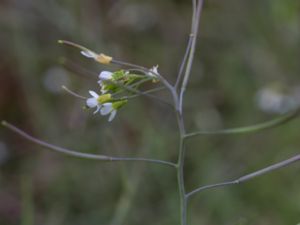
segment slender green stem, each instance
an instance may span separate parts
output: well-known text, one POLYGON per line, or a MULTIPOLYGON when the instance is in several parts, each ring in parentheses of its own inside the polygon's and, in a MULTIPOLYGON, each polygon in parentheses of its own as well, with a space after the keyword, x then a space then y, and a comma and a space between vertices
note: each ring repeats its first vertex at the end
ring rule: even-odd
POLYGON ((137 69, 141 71, 146 74, 151 73, 155 75, 158 79, 162 81, 162 82, 166 87, 167 88, 171 91, 173 87, 172 86, 163 76, 158 73, 156 73, 145 67, 134 64, 113 59, 111 62, 113 64, 124 66, 125 66, 137 69))
POLYGON ((178 94, 176 91, 175 87, 173 87, 172 93, 174 104, 174 109, 176 113, 177 122, 179 131, 180 140, 178 154, 178 158, 176 166, 177 170, 177 178, 179 195, 180 205, 180 215, 181 225, 187 225, 187 200, 185 186, 184 173, 185 151, 185 134, 186 134, 184 122, 182 114, 182 110, 179 106, 179 101, 178 94))
POLYGON ((196 40, 201 12, 203 0, 198 0, 200 1, 193 0, 193 9, 192 24, 190 38, 186 51, 186 53, 181 64, 180 70, 178 75, 177 80, 174 86, 170 88, 174 103, 174 109, 176 114, 177 122, 179 130, 180 137, 180 141, 178 157, 177 166, 177 177, 179 193, 180 205, 180 215, 181 225, 187 225, 187 207, 188 199, 186 193, 185 186, 184 173, 185 151, 185 138, 186 134, 184 122, 183 117, 183 98, 184 92, 188 82, 191 71, 191 69, 194 59, 196 44, 196 40), (177 91, 178 86, 182 78, 182 71, 185 66, 186 68, 179 94, 177 91))
MULTIPOLYGON (((166 89, 164 88, 166 87, 160 87, 151 89, 147 90, 141 92, 144 94, 148 94, 158 92, 166 89)), ((142 95, 140 94, 134 94, 136 95, 132 95, 124 97, 124 99, 130 99, 134 98, 139 97, 142 95)), ((165 104, 171 105, 170 103, 166 102, 165 104)))
POLYGON ((95 53, 91 50, 83 46, 70 41, 64 40, 58 40, 59 45, 60 44, 64 44, 67 45, 72 46, 81 50, 84 51, 90 52, 95 54, 97 53, 95 53))
POLYGON ((185 73, 182 84, 179 96, 179 102, 180 108, 182 108, 183 100, 184 93, 186 89, 186 87, 188 83, 191 72, 192 65, 193 65, 196 47, 198 31, 199 27, 200 19, 202 9, 203 1, 205 0, 198 0, 198 2, 195 6, 195 3, 193 3, 194 8, 196 5, 196 10, 195 17, 193 18, 191 35, 192 39, 191 47, 190 52, 187 63, 185 73))
POLYGON ((186 225, 187 223, 187 202, 185 186, 184 173, 184 168, 185 152, 185 148, 184 139, 182 138, 180 138, 180 142, 179 155, 177 163, 177 177, 179 193, 180 203, 180 209, 181 221, 181 225, 186 225))
POLYGON ((147 92, 139 91, 138 89, 134 88, 131 86, 127 86, 121 83, 120 82, 107 80, 107 82, 115 85, 124 89, 125 90, 129 92, 135 93, 137 95, 145 96, 156 100, 160 102, 169 106, 173 106, 171 104, 163 99, 160 98, 160 97, 153 95, 152 96, 149 92, 145 91, 147 92))
POLYGON ((188 59, 188 57, 191 47, 193 39, 193 35, 190 35, 189 38, 188 43, 187 45, 185 54, 181 63, 179 71, 177 77, 175 85, 176 90, 177 89, 179 84, 180 84, 180 82, 182 78, 187 59, 188 59))
POLYGON ((180 136, 180 141, 178 157, 177 166, 177 177, 179 192, 180 201, 181 221, 181 225, 186 225, 187 223, 187 201, 185 187, 184 172, 185 152, 185 141, 184 137, 185 133, 184 122, 182 116, 183 115, 178 112, 177 113, 177 119, 179 128, 180 136))
MULTIPOLYGON (((185 53, 181 63, 179 71, 177 77, 176 82, 174 87, 177 89, 179 85, 183 75, 184 69, 186 65, 189 55, 191 48, 193 42, 194 36, 191 31, 191 34, 190 33, 189 38, 185 53)), ((191 28, 191 30, 192 32, 194 28, 193 27, 195 23, 196 17, 196 11, 197 7, 196 6, 196 1, 198 0, 192 0, 193 10, 191 28)))
POLYGON ((185 134, 185 138, 190 138, 201 135, 211 135, 222 134, 226 135, 231 134, 240 134, 256 132, 275 127, 283 124, 288 122, 294 118, 299 114, 299 109, 295 110, 295 111, 287 113, 272 120, 258 124, 257 124, 250 126, 235 128, 231 128, 222 130, 210 131, 199 131, 185 134))
POLYGON ((18 134, 29 141, 30 141, 36 144, 47 148, 54 151, 77 157, 77 158, 88 159, 92 159, 106 162, 119 161, 139 161, 158 164, 174 167, 176 167, 176 164, 168 161, 152 159, 145 158, 123 157, 115 157, 103 155, 99 155, 87 153, 78 152, 70 149, 65 148, 48 143, 30 135, 13 125, 5 121, 2 121, 1 124, 5 127, 18 134))
POLYGON ((109 80, 105 81, 113 84, 115 83, 115 85, 120 86, 123 88, 115 93, 114 94, 114 95, 118 95, 126 91, 131 92, 136 92, 133 90, 138 90, 138 88, 139 86, 152 80, 151 78, 145 78, 143 79, 142 79, 134 83, 128 84, 123 84, 117 81, 111 81, 109 80))
POLYGON ((250 180, 256 177, 269 173, 287 166, 293 163, 300 161, 300 154, 297 155, 288 159, 272 165, 262 169, 246 175, 234 180, 226 182, 213 184, 200 187, 192 191, 187 194, 187 198, 188 198, 197 193, 199 193, 205 190, 232 185, 239 184, 250 180))
POLYGON ((85 100, 88 98, 83 96, 82 96, 76 93, 65 86, 63 84, 62 89, 64 90, 69 94, 75 97, 80 99, 85 100))

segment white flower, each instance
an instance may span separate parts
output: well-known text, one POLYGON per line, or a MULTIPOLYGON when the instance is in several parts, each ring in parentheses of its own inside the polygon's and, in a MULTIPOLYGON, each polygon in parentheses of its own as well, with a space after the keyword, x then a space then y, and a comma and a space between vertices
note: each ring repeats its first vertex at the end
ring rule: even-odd
POLYGON ((101 93, 104 94, 108 91, 105 90, 105 84, 104 86, 103 81, 107 80, 111 80, 112 78, 113 73, 109 71, 102 71, 99 75, 99 79, 98 84, 100 85, 101 89, 101 93))
POLYGON ((155 66, 154 66, 149 70, 148 74, 149 76, 157 78, 159 74, 158 69, 159 66, 157 65, 155 66))
POLYGON ((102 71, 99 75, 99 79, 102 80, 111 80, 112 78, 113 73, 109 71, 102 71))
POLYGON ((108 121, 111 122, 114 118, 116 116, 117 110, 115 109, 114 108, 112 103, 104 103, 101 108, 100 111, 101 115, 106 115, 110 114, 108 121))
POLYGON ((99 103, 98 98, 99 100, 99 95, 95 92, 90 90, 89 92, 92 97, 87 99, 86 101, 86 105, 90 108, 95 108, 96 106, 96 112, 95 110, 94 114, 98 112, 101 108, 103 106, 99 103))
POLYGON ((89 50, 84 50, 86 51, 81 51, 81 54, 86 57, 89 58, 91 58, 96 59, 98 56, 99 55, 89 50))
POLYGON ((98 54, 90 50, 83 47, 79 47, 84 50, 81 51, 81 53, 82 55, 88 58, 91 58, 98 62, 102 64, 110 64, 111 60, 112 62, 112 57, 106 55, 101 53, 102 54, 98 54))

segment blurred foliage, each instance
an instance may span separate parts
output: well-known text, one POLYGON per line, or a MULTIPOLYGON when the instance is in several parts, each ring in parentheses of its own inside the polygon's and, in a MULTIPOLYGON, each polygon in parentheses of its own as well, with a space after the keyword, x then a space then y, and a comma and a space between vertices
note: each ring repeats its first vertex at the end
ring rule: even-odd
MULTIPOLYGON (((95 89, 97 85, 92 76, 76 67, 83 67, 96 74, 105 69, 118 69, 98 65, 85 59, 76 50, 56 44, 58 39, 67 39, 124 60, 149 67, 159 64, 161 73, 174 82, 185 47, 190 27, 191 1, 181 0, 89 0, 85 1, 55 0, 5 0, 0 2, 0 117, 16 124, 31 133, 49 142, 85 152, 99 153, 117 156, 143 156, 162 159, 175 160, 177 153, 177 135, 174 115, 170 109, 158 102, 142 97, 131 102, 119 112, 112 124, 102 117, 83 110, 84 103, 61 91, 60 86, 65 85, 86 96, 89 89, 95 89), (71 69, 60 64, 60 56, 77 66, 71 69)), ((277 86, 282 94, 293 96, 296 102, 300 102, 299 84, 300 64, 300 1, 292 0, 225 0, 206 0, 204 7, 195 62, 185 101, 185 117, 188 130, 215 129, 248 125, 276 116, 272 110, 262 111, 257 103, 257 94, 263 89, 277 86)), ((9 131, 0 129, 0 224, 7 225, 21 224, 25 225, 42 224, 46 225, 151 224, 178 224, 178 198, 175 173, 170 169, 154 165, 115 163, 104 163, 75 159, 44 150, 25 141, 9 131)), ((189 224, 262 225, 296 224, 300 222, 300 195, 299 164, 238 186, 205 192, 194 197, 189 206, 189 224)), ((249 135, 199 137, 189 141, 186 168, 187 189, 191 190, 200 185, 232 179, 299 153, 299 118, 292 122, 276 129, 249 135)), ((168 99, 165 93, 160 94, 168 99)))

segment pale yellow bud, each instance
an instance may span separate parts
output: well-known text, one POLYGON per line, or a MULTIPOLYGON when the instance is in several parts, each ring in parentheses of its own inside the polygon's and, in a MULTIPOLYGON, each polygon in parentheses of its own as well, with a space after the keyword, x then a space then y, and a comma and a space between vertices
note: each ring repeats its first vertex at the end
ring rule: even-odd
POLYGON ((110 64, 111 60, 112 62, 112 57, 106 55, 101 53, 102 54, 97 55, 97 57, 95 59, 96 61, 102 64, 110 64))

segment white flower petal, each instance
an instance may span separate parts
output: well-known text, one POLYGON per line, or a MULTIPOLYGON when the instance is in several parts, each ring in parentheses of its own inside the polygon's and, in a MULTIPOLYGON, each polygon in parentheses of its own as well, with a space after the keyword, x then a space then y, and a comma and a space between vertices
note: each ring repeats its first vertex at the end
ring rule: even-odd
POLYGON ((158 66, 154 66, 149 70, 148 75, 152 77, 157 77, 158 74, 159 76, 158 67, 160 66, 156 65, 158 66))
POLYGON ((86 57, 89 58, 96 58, 97 56, 95 53, 87 50, 85 51, 81 51, 81 54, 86 57))
POLYGON ((152 68, 152 72, 156 73, 157 75, 158 73, 158 66, 159 65, 155 66, 152 68))
POLYGON ((89 91, 90 95, 97 99, 99 96, 96 92, 92 91, 89 91))
POLYGON ((93 108, 96 107, 98 104, 98 102, 96 98, 89 98, 86 100, 86 104, 89 108, 93 108))
POLYGON ((110 122, 115 118, 117 111, 115 110, 113 110, 110 115, 108 121, 109 122, 110 122))
POLYGON ((101 108, 101 106, 97 105, 97 107, 93 114, 96 114, 101 108))
POLYGON ((102 71, 99 75, 99 79, 102 80, 108 80, 112 79, 112 75, 113 73, 109 71, 102 71))
POLYGON ((108 114, 113 110, 112 103, 104 103, 102 106, 101 110, 100 111, 101 115, 107 115, 108 114))

